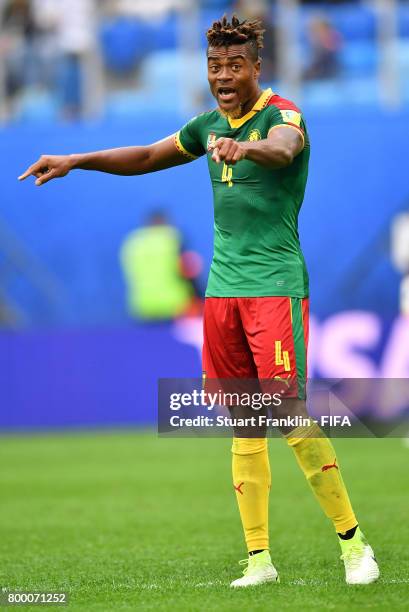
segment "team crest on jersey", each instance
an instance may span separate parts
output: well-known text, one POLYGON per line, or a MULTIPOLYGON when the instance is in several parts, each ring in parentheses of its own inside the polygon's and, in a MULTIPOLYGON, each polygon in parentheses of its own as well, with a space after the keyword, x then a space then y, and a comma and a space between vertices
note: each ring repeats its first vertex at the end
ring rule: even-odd
POLYGON ((212 132, 210 133, 209 133, 207 141, 207 150, 209 150, 210 145, 214 143, 217 139, 216 133, 212 132))
POLYGON ((293 110, 281 110, 281 115, 284 122, 293 124, 299 127, 301 123, 301 114, 293 110))
POLYGON ((248 139, 250 141, 258 141, 262 139, 260 131, 257 129, 252 129, 250 133, 248 139))

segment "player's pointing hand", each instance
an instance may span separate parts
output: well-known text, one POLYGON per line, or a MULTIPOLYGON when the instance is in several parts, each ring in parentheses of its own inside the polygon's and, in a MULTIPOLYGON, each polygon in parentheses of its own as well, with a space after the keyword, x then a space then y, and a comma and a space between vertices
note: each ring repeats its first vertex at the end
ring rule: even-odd
POLYGON ((209 150, 213 151, 212 159, 217 163, 223 162, 230 165, 234 165, 245 157, 245 149, 243 144, 230 138, 220 138, 209 145, 209 150))
POLYGON ((63 177, 67 175, 73 167, 72 162, 72 158, 70 155, 58 156, 54 156, 42 155, 39 160, 28 168, 22 175, 18 177, 20 181, 24 180, 30 176, 37 177, 35 183, 38 187, 53 179, 63 177))

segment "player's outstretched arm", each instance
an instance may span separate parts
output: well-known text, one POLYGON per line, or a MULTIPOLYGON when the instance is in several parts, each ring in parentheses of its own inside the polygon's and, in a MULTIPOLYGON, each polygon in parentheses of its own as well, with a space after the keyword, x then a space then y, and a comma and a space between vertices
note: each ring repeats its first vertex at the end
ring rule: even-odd
POLYGON ((212 159, 218 163, 222 162, 233 165, 243 159, 248 159, 262 165, 273 169, 277 169, 289 166, 304 147, 304 139, 302 133, 295 128, 290 127, 286 125, 278 125, 271 129, 267 139, 256 141, 239 142, 229 138, 220 138, 209 146, 209 149, 213 149, 212 159))
POLYGON ((43 155, 20 176, 18 180, 23 180, 30 176, 34 176, 36 180, 35 184, 40 186, 56 178, 64 177, 72 170, 76 169, 91 170, 126 176, 138 175, 153 172, 189 162, 190 160, 181 153, 175 145, 174 136, 170 136, 149 146, 137 146, 105 150, 90 153, 66 155, 43 155))

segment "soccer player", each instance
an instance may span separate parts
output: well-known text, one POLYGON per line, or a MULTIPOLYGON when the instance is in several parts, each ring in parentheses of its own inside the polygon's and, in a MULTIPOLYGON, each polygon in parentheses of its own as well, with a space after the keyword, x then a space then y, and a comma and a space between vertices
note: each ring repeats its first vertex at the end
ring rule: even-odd
MULTIPOLYGON (((193 118, 176 134, 150 145, 63 156, 43 156, 19 178, 36 177, 36 185, 42 185, 75 169, 93 170, 122 175, 139 175, 190 162, 206 154, 214 193, 215 237, 214 252, 207 289, 204 319, 203 371, 208 378, 274 380, 290 379, 296 381, 295 390, 283 399, 284 412, 289 415, 307 415, 305 404, 306 360, 308 333, 308 277, 298 238, 298 218, 307 180, 310 145, 305 122, 300 110, 294 104, 268 89, 263 91, 259 87, 263 30, 259 20, 241 22, 234 15, 230 23, 226 17, 214 23, 207 33, 208 81, 218 108, 193 118)), ((369 584, 378 578, 379 570, 371 548, 360 530, 341 475, 333 446, 316 424, 312 423, 305 427, 287 428, 283 433, 320 505, 335 527, 349 584, 369 584)), ((234 588, 278 581, 278 574, 269 556, 268 503, 270 485, 270 471, 265 430, 254 432, 236 429, 233 440, 233 481, 248 551, 244 575, 231 583, 234 588)))

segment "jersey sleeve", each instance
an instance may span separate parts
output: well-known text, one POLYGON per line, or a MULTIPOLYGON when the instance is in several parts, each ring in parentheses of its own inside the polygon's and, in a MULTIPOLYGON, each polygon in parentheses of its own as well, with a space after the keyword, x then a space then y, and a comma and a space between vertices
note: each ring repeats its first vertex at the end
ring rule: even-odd
POLYGON ((196 159, 206 153, 206 151, 202 143, 201 137, 200 120, 200 115, 192 119, 181 128, 175 135, 175 144, 178 150, 186 157, 191 160, 196 159))
POLYGON ((269 106, 270 113, 268 135, 273 130, 279 127, 288 127, 297 130, 301 135, 305 145, 305 123, 301 111, 294 105, 290 102, 282 99, 269 106))

